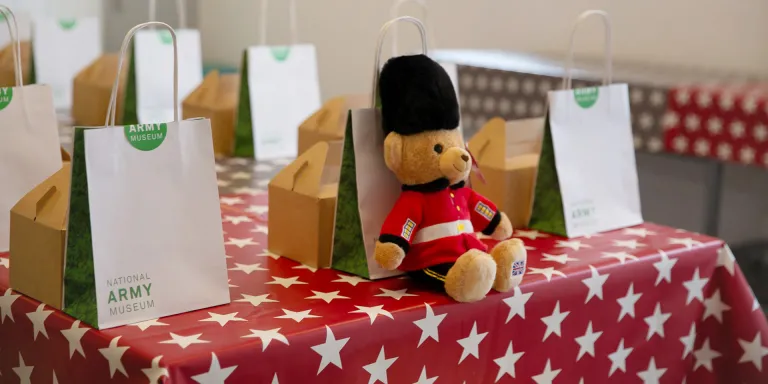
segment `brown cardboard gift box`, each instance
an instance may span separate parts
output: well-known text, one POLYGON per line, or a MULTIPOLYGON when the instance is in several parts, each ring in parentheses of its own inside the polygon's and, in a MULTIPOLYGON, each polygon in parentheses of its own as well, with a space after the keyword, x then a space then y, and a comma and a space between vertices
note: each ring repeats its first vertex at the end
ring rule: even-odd
POLYGON ((306 119, 298 128, 298 154, 301 154, 319 142, 340 140, 344 138, 344 134, 347 123, 348 113, 349 109, 358 109, 367 107, 370 102, 370 95, 348 95, 330 99, 317 111, 306 119))
POLYGON ((62 149, 64 164, 61 169, 29 192, 11 209, 10 242, 10 263, 14 266, 10 270, 10 284, 12 288, 57 309, 62 309, 65 249, 70 189, 71 165, 68 154, 62 149))
MULTIPOLYGON (((15 44, 8 44, 0 50, 0 87, 11 87, 16 86, 15 77, 14 52, 15 48, 15 44)), ((31 45, 29 41, 21 41, 22 71, 24 84, 30 83, 31 75, 30 67, 31 61, 31 45)))
MULTIPOLYGON (((73 95, 72 118, 77 126, 104 126, 106 114, 108 108, 113 85, 118 68, 118 54, 106 54, 97 59, 77 74, 73 81, 73 95)), ((122 109, 125 84, 128 70, 122 72, 118 89, 118 93, 116 117, 118 121, 122 121, 122 109)))
POLYGON ((234 130, 240 80, 239 74, 227 74, 221 75, 215 70, 207 74, 202 82, 183 102, 183 119, 187 119, 203 117, 211 120, 211 124, 213 139, 214 152, 216 156, 232 156, 234 141, 234 130))
POLYGON ((269 220, 268 243, 269 251, 316 268, 328 268, 331 263, 332 245, 342 148, 342 141, 318 142, 278 173, 269 183, 269 220))
POLYGON ((469 148, 476 160, 485 180, 484 184, 476 174, 472 173, 470 179, 472 188, 495 203, 501 211, 507 214, 514 228, 527 226, 531 213, 534 189, 544 127, 544 118, 538 118, 518 120, 506 122, 501 118, 496 117, 487 122, 469 142, 469 148))

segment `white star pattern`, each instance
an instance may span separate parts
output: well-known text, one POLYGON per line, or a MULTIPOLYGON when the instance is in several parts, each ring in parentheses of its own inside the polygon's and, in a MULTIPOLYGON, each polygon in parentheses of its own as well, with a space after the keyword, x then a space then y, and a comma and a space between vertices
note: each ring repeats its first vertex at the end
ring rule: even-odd
POLYGON ((325 301, 327 303, 331 303, 335 299, 349 299, 349 297, 339 295, 340 291, 326 292, 313 291, 314 295, 306 298, 307 299, 317 299, 325 301))
POLYGON ((257 307, 262 303, 271 302, 279 302, 276 300, 270 299, 268 298, 269 294, 265 294, 257 296, 254 296, 246 294, 241 294, 242 299, 234 300, 236 302, 249 302, 252 306, 257 307))
POLYGON ((702 317, 702 321, 706 320, 710 316, 714 317, 719 323, 723 323, 723 312, 731 309, 731 307, 724 303, 721 299, 721 295, 719 289, 714 291, 712 295, 708 298, 704 300, 705 311, 702 317))
POLYGON ((351 338, 336 339, 330 327, 326 326, 326 338, 325 343, 319 344, 310 348, 321 356, 321 360, 317 374, 319 375, 330 363, 341 369, 342 367, 342 362, 340 356, 340 351, 351 338))
POLYGON ((256 224, 253 229, 250 230, 250 232, 255 233, 259 233, 268 234, 268 226, 260 225, 261 224, 256 224))
POLYGON ((702 108, 707 108, 711 105, 712 101, 712 98, 710 94, 706 91, 703 90, 698 93, 697 98, 697 104, 702 108))
POLYGON ((614 258, 620 262, 620 264, 624 264, 628 260, 635 260, 639 259, 635 256, 626 252, 602 252, 602 258, 614 258))
POLYGON ((630 99, 632 104, 640 104, 643 102, 644 98, 644 94, 642 90, 637 88, 633 88, 630 92, 630 99))
POLYGON ((678 135, 673 140, 673 146, 676 152, 680 153, 684 153, 688 151, 689 140, 686 136, 678 135))
POLYGON ((756 111, 757 107, 757 102, 755 98, 750 96, 743 98, 742 107, 742 109, 748 114, 752 114, 756 111))
POLYGON ((723 125, 722 120, 716 117, 713 117, 708 120, 707 124, 707 128, 710 133, 715 136, 720 134, 721 133, 723 129, 723 125))
POLYGON ((609 372, 609 377, 617 370, 624 372, 626 372, 626 360, 629 355, 633 350, 633 348, 624 348, 624 339, 621 339, 617 348, 614 352, 608 355, 609 360, 611 360, 611 366, 609 372))
POLYGON ((9 259, 4 257, 0 257, 0 265, 1 267, 5 267, 7 270, 9 267, 9 259))
POLYGON ((163 356, 161 355, 153 358, 150 368, 143 368, 142 371, 149 380, 150 384, 156 384, 160 383, 160 379, 164 376, 169 376, 167 368, 159 366, 159 363, 163 356))
POLYGON ((207 372, 193 376, 191 378, 200 384, 224 384, 226 379, 234 372, 237 367, 237 365, 222 368, 218 359, 215 353, 211 353, 211 363, 207 372))
POLYGON ((753 163, 755 159, 756 153, 756 151, 752 148, 748 146, 743 146, 739 152, 740 156, 740 161, 744 164, 749 165, 753 163))
POLYGON ((299 323, 308 318, 319 318, 322 316, 314 315, 310 314, 311 309, 303 311, 297 312, 290 310, 286 309, 282 309, 284 315, 277 316, 274 318, 281 319, 289 319, 293 320, 298 323, 299 323))
POLYGON ((1 297, 0 295, 0 324, 4 323, 5 318, 7 317, 13 322, 15 322, 11 308, 12 304, 21 296, 12 293, 12 291, 9 287, 1 297))
POLYGON ((643 384, 659 384, 661 376, 668 370, 665 368, 657 368, 654 357, 651 357, 648 367, 645 371, 641 371, 636 374, 643 380, 643 384))
POLYGON ((171 332, 170 335, 171 339, 158 342, 161 344, 175 344, 184 349, 194 344, 201 344, 210 343, 210 341, 203 340, 199 339, 202 335, 202 333, 192 335, 188 336, 182 336, 171 332))
POLYGON ((599 300, 603 300, 603 286, 608 278, 609 274, 600 275, 597 269, 590 265, 591 276, 587 278, 582 280, 582 283, 588 287, 588 293, 585 302, 585 304, 589 302, 593 297, 597 297, 599 300))
POLYGON ((744 137, 745 133, 745 126, 743 122, 736 120, 731 123, 730 128, 730 132, 731 136, 738 139, 744 137))
POLYGON ((421 329, 421 335, 417 347, 419 347, 429 338, 431 338, 437 342, 439 342, 439 336, 438 327, 448 314, 435 315, 431 306, 427 303, 425 303, 426 314, 424 318, 413 322, 417 327, 421 329))
POLYGON ((234 225, 238 225, 244 222, 250 222, 254 221, 249 217, 240 215, 242 216, 224 216, 223 221, 223 222, 227 223, 231 223, 234 225))
POLYGON ((704 157, 709 156, 711 147, 710 143, 707 139, 703 138, 698 138, 694 144, 694 151, 697 156, 704 157))
POLYGON ((680 341, 683 345, 684 349, 683 350, 682 359, 685 359, 689 354, 693 352, 695 342, 696 338, 696 325, 697 324, 693 323, 688 334, 686 336, 680 337, 680 341))
POLYGON ((691 113, 686 116, 685 121, 685 128, 690 131, 697 131, 700 127, 700 121, 699 117, 695 114, 691 113))
POLYGON ((640 114, 639 119, 639 124, 641 129, 645 131, 650 131, 653 126, 655 122, 654 117, 650 114, 646 112, 644 112, 640 114))
POLYGON ((722 356, 721 353, 711 349, 710 346, 709 339, 705 339, 700 349, 693 352, 695 358, 695 362, 693 370, 697 370, 699 367, 703 367, 710 372, 714 371, 713 370, 712 360, 718 357, 722 356))
POLYGON ((45 320, 54 312, 50 310, 44 310, 46 304, 40 304, 34 312, 27 313, 27 317, 29 318, 33 325, 33 340, 36 340, 37 336, 41 333, 47 339, 49 339, 45 325, 45 320))
POLYGON ((239 312, 235 312, 227 314, 219 314, 211 312, 208 313, 210 317, 198 321, 205 322, 217 322, 220 326, 224 327, 227 323, 231 321, 240 322, 246 321, 248 320, 236 317, 239 312))
POLYGON ((548 234, 540 233, 539 231, 535 230, 518 230, 520 229, 513 231, 513 237, 522 237, 527 238, 531 240, 535 240, 539 238, 545 238, 550 236, 548 234))
POLYGON ((588 325, 584 335, 576 338, 575 339, 580 348, 577 356, 576 361, 579 361, 585 354, 589 354, 590 356, 595 357, 595 343, 600 336, 602 335, 603 331, 593 332, 592 324, 591 320, 588 325))
POLYGON ((622 233, 623 235, 634 236, 645 238, 650 235, 656 235, 657 233, 653 231, 648 230, 644 228, 625 228, 622 233))
POLYGON ((465 358, 471 355, 480 360, 479 351, 479 345, 488 334, 489 332, 477 333, 477 322, 474 322, 472 329, 468 337, 461 339, 457 340, 463 349, 459 360, 459 364, 465 360, 465 358))
POLYGON ((626 315, 632 318, 636 317, 635 316, 635 305, 642 295, 642 293, 634 293, 633 283, 631 283, 629 287, 625 296, 616 300, 621 307, 618 319, 619 322, 626 315))
POLYGON ((333 282, 346 283, 347 283, 353 286, 357 286, 357 284, 362 283, 366 283, 370 281, 357 276, 351 275, 342 274, 338 274, 338 278, 337 280, 333 280, 333 282))
POLYGON ((553 333, 558 336, 561 336, 561 327, 562 323, 566 317, 570 314, 570 311, 562 312, 560 310, 560 304, 558 300, 551 315, 547 316, 541 318, 541 321, 545 323, 546 327, 546 330, 542 341, 546 341, 547 338, 553 333))
POLYGON ((524 352, 520 352, 514 353, 512 341, 511 340, 504 355, 493 360, 499 366, 499 371, 494 382, 498 382, 504 375, 508 375, 513 378, 517 377, 516 376, 515 367, 516 362, 524 355, 524 352))
POLYGON ((690 304, 694 299, 698 299, 700 302, 703 301, 703 289, 709 280, 709 278, 700 278, 699 268, 696 268, 693 275, 692 279, 683 283, 688 292, 686 302, 686 304, 690 304))
POLYGON ((665 336, 664 329, 664 323, 671 317, 671 313, 661 313, 661 306, 658 302, 655 307, 654 312, 651 316, 646 317, 644 320, 648 327, 648 331, 647 335, 646 340, 650 340, 654 335, 658 335, 662 338, 666 337, 665 336))
POLYGON ((690 100, 690 96, 691 96, 689 91, 685 89, 680 89, 676 92, 675 99, 679 106, 683 106, 687 105, 690 100))
POLYGON ((132 324, 130 325, 138 327, 141 331, 144 331, 149 328, 153 326, 168 326, 168 324, 160 322, 159 323, 159 319, 153 319, 141 322, 132 324))
POLYGON ((300 281, 298 276, 291 277, 287 278, 278 277, 276 276, 272 276, 273 281, 267 282, 264 284, 271 284, 280 285, 286 288, 290 288, 292 285, 301 284, 307 284, 306 282, 300 281))
POLYGON ((292 267, 292 269, 300 269, 307 270, 313 273, 317 271, 317 268, 309 266, 302 264, 292 267))
POLYGON ((387 317, 394 320, 394 319, 391 313, 383 309, 383 305, 376 306, 370 307, 360 306, 355 305, 357 310, 348 313, 364 313, 368 315, 370 319, 371 324, 373 324, 376 318, 381 315, 387 317))
POLYGON ((722 160, 726 161, 730 160, 733 152, 730 144, 726 142, 725 142, 718 144, 717 151, 717 156, 722 160))
POLYGON ((650 97, 651 104, 656 107, 661 106, 666 102, 666 99, 665 94, 658 90, 654 90, 651 94, 650 97))
POLYGON ((661 260, 653 264, 654 268, 656 268, 658 272, 657 278, 655 284, 657 287, 663 280, 671 284, 671 271, 678 259, 670 259, 665 251, 659 250, 661 256, 661 260))
POLYGON ((727 244, 718 250, 718 254, 717 265, 719 267, 724 267, 732 277, 735 271, 735 257, 727 244))
POLYGON ((81 341, 83 336, 90 328, 79 328, 80 322, 79 320, 75 320, 73 324, 69 329, 65 329, 61 330, 62 335, 67 339, 69 345, 70 359, 74 356, 74 352, 77 351, 81 356, 85 357, 85 355, 81 341))
POLYGON ((752 363, 759 372, 762 372, 762 363, 763 359, 768 353, 768 349, 763 345, 760 331, 757 331, 753 340, 749 341, 738 339, 738 342, 744 352, 740 358, 738 363, 744 363, 748 362, 752 363))
POLYGON ((541 274, 546 277, 547 281, 551 281, 553 275, 557 275, 563 277, 567 277, 562 271, 556 270, 552 267, 542 268, 529 267, 529 274, 541 274))
POLYGON ((726 111, 730 110, 733 106, 734 104, 733 96, 728 93, 724 93, 720 96, 720 100, 719 104, 722 109, 726 111))
POLYGON ((581 241, 577 240, 557 240, 556 243, 555 247, 560 248, 570 248, 576 251, 580 250, 582 248, 591 248, 591 246, 590 245, 581 243, 581 241))
POLYGON ((117 336, 111 340, 108 348, 102 348, 98 350, 108 361, 110 373, 110 378, 113 378, 115 373, 118 371, 121 373, 127 378, 129 377, 121 360, 123 355, 130 347, 127 346, 119 347, 118 343, 121 336, 117 336))
MULTIPOLYGON (((240 195, 246 195, 255 196, 263 192, 263 191, 254 188, 246 187, 242 187, 234 189, 234 193, 240 195)), ((263 165, 265 164, 261 164, 259 165, 263 165)), ((259 166, 258 164, 257 167, 259 166)))
POLYGON ((395 290, 390 290, 383 288, 378 288, 383 292, 381 293, 373 296, 380 297, 389 297, 399 301, 401 299, 404 297, 409 296, 418 296, 414 294, 407 293, 407 289, 395 290))
MULTIPOLYGON (((275 260, 276 260, 280 259, 280 255, 278 255, 265 249, 260 253, 255 256, 265 257, 269 257, 275 260)), ((296 269, 300 269, 298 268, 293 268, 296 269)))
POLYGON ((699 241, 695 240, 691 238, 669 238, 668 240, 670 245, 684 245, 687 249, 691 249, 695 246, 698 246, 703 244, 699 241))
POLYGON ((250 329, 251 334, 243 336, 241 338, 259 338, 262 343, 262 351, 266 351, 266 350, 270 343, 274 340, 278 341, 286 345, 290 345, 287 339, 283 334, 279 333, 280 328, 276 328, 269 330, 258 330, 250 329))
POLYGON ((565 264, 569 261, 577 261, 580 259, 569 257, 568 254, 552 255, 553 254, 542 253, 542 257, 541 261, 547 261, 556 262, 561 264, 565 264))
POLYGON ((519 286, 514 288, 513 295, 503 300, 504 303, 509 306, 510 310, 506 319, 505 324, 509 322, 514 316, 519 316, 523 319, 525 319, 525 305, 534 293, 532 292, 523 294, 519 286))
POLYGON ((665 129, 669 129, 674 127, 678 125, 679 121, 679 117, 676 113, 672 111, 669 111, 664 115, 663 120, 663 125, 665 129))
POLYGON ((236 267, 232 268, 229 268, 230 271, 241 271, 249 275, 253 272, 256 271, 267 271, 267 269, 266 268, 262 268, 260 263, 250 264, 245 264, 235 263, 236 267))
POLYGON ((653 137, 648 140, 647 145, 649 151, 653 153, 660 152, 663 148, 663 144, 662 140, 656 137, 653 137))
POLYGON ((33 371, 34 367, 26 365, 20 352, 19 353, 19 366, 12 368, 15 374, 19 377, 21 384, 31 384, 31 375, 33 371))
POLYGON ((221 197, 220 199, 220 203, 229 206, 231 206, 245 203, 245 202, 242 198, 238 197, 221 197))
POLYGON ((640 243, 638 243, 637 240, 631 239, 633 240, 614 240, 613 242, 614 246, 619 247, 623 247, 635 250, 639 248, 645 247, 647 245, 640 243))
POLYGON ((761 143, 767 140, 768 138, 768 129, 765 125, 761 124, 758 124, 754 126, 753 131, 753 135, 756 141, 757 141, 761 143))
POLYGON ((561 369, 557 369, 553 370, 551 368, 551 363, 549 359, 546 362, 545 367, 541 374, 533 376, 532 379, 538 384, 552 384, 554 379, 556 378, 561 371, 561 369))
POLYGON ((234 180, 248 180, 252 178, 252 175, 249 173, 244 172, 240 171, 241 172, 232 173, 231 175, 231 179, 234 180))
POLYGON ((258 245, 259 243, 253 241, 253 238, 240 239, 236 238, 229 238, 225 245, 234 245, 241 249, 247 246, 252 245, 258 245))
POLYGON ((438 378, 437 376, 430 378, 429 379, 426 370, 426 366, 424 366, 419 377, 418 381, 413 384, 434 384, 435 382, 438 378))
POLYGON ((370 374, 370 378, 368 384, 373 384, 380 380, 384 384, 388 384, 387 371, 395 362, 399 357, 386 358, 384 347, 382 347, 378 355, 377 360, 373 363, 363 366, 364 371, 365 370, 370 374))

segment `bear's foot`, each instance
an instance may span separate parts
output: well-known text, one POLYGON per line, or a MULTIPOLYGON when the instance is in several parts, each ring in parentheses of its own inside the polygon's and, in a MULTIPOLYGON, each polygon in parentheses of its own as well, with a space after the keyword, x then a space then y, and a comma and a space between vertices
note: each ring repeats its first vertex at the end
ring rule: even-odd
POLYGON ((498 243, 492 250, 491 254, 497 266, 495 281, 492 288, 500 292, 507 292, 520 284, 523 278, 526 269, 527 257, 527 252, 522 240, 515 238, 498 243))
POLYGON ((446 276, 445 285, 445 290, 448 295, 458 302, 473 302, 483 299, 493 286, 497 269, 496 264, 491 256, 479 250, 470 250, 462 255, 451 268, 446 276))

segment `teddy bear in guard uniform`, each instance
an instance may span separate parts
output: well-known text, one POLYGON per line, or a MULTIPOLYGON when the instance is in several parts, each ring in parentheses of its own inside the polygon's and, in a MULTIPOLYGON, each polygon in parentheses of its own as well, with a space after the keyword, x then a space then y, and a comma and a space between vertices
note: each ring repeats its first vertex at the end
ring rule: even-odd
POLYGON ((379 84, 383 127, 385 136, 384 147, 385 163, 403 185, 401 194, 385 221, 375 248, 375 259, 385 269, 406 271, 412 278, 438 286, 458 302, 469 302, 483 299, 491 288, 504 292, 519 285, 524 275, 527 253, 521 239, 509 239, 513 229, 508 218, 492 202, 464 185, 472 166, 472 159, 465 147, 459 128, 459 109, 455 91, 448 75, 440 65, 425 55, 392 57, 382 68, 379 84), (488 247, 476 237, 477 231, 501 241, 488 253, 488 247))

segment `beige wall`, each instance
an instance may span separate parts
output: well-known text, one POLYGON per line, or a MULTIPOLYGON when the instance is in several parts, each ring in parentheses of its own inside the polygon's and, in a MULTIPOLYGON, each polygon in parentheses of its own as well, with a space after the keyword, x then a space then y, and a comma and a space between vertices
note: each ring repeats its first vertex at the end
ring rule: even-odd
MULTIPOLYGON (((482 48, 553 52, 561 52, 567 43, 572 22, 580 12, 589 9, 603 9, 611 13, 614 29, 614 51, 617 58, 720 68, 768 74, 768 1, 764 0, 427 0, 430 6, 429 25, 439 48, 482 48)), ((323 97, 368 90, 374 44, 381 25, 389 19, 390 0, 297 0, 300 40, 317 45, 323 97)), ((198 26, 202 29, 204 55, 207 62, 238 65, 242 48, 258 41, 259 0, 199 0, 198 26)), ((288 42, 287 0, 271 0, 269 13, 271 42, 278 44, 288 42)), ((602 41, 599 22, 594 20, 585 25, 577 41, 580 52, 596 54, 600 52, 602 41)), ((400 40, 405 48, 412 47, 416 34, 406 27, 400 40)), ((417 5, 404 5, 404 12, 418 17, 422 15, 417 5)))

